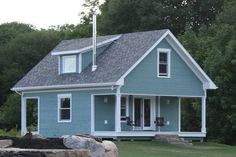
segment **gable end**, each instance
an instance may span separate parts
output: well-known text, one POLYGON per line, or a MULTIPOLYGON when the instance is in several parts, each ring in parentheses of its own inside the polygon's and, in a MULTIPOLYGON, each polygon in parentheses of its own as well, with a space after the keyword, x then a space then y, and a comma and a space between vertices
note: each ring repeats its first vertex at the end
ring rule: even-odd
POLYGON ((124 84, 124 78, 147 56, 148 56, 149 53, 152 52, 155 47, 164 39, 166 39, 168 42, 178 54, 181 58, 188 66, 194 73, 199 79, 203 84, 203 88, 206 89, 217 89, 217 87, 214 83, 198 64, 196 62, 191 56, 188 52, 173 34, 168 30, 167 32, 163 34, 161 38, 150 48, 146 51, 142 57, 131 67, 123 74, 117 82, 119 84, 124 84))

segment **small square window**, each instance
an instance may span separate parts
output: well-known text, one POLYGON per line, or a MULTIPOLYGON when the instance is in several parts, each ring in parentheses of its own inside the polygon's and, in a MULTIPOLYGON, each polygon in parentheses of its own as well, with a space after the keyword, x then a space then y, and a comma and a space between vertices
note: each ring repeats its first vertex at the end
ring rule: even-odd
POLYGON ((159 67, 159 76, 167 76, 167 64, 160 64, 159 67))
POLYGON ((62 66, 61 64, 62 68, 62 73, 72 73, 76 72, 76 59, 77 61, 76 57, 77 59, 76 55, 71 55, 69 56, 62 56, 62 66))
POLYGON ((61 98, 61 108, 70 108, 70 98, 61 98))
POLYGON ((162 52, 159 53, 160 57, 159 56, 160 63, 167 63, 167 53, 160 53, 162 52))
POLYGON ((60 120, 70 120, 70 109, 60 109, 60 120))

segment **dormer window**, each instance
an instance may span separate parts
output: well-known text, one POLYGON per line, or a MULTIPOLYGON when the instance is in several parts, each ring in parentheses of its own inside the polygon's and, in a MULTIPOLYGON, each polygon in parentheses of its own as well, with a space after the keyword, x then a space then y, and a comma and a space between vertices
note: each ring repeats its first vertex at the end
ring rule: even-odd
POLYGON ((170 49, 158 49, 157 52, 158 50, 157 55, 157 76, 161 78, 170 78, 170 49))
POLYGON ((77 55, 70 55, 66 56, 62 56, 61 59, 61 68, 62 66, 61 72, 64 73, 75 73, 77 70, 77 55))

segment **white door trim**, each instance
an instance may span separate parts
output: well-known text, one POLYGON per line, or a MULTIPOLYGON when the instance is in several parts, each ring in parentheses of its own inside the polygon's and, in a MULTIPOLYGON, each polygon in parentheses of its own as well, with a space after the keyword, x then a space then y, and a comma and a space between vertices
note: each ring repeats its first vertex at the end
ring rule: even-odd
POLYGON ((144 113, 144 99, 150 99, 151 102, 150 111, 151 109, 150 113, 151 111, 150 118, 150 127, 144 127, 144 115, 142 116, 141 127, 137 127, 133 126, 133 130, 155 130, 155 123, 154 125, 155 117, 155 113, 156 115, 155 108, 155 97, 151 96, 147 96, 133 95, 133 120, 135 119, 135 101, 134 101, 137 97, 138 98, 142 99, 141 106, 142 111, 141 111, 143 115, 144 113))

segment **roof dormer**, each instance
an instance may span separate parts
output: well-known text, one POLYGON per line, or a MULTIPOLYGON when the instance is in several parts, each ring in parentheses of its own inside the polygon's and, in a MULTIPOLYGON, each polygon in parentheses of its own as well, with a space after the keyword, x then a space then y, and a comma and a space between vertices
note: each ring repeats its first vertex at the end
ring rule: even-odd
MULTIPOLYGON (((88 45, 88 41, 92 43, 92 38, 86 38, 82 40, 81 39, 71 40, 66 40, 61 42, 51 53, 51 55, 57 55, 59 59, 58 65, 59 69, 58 73, 61 74, 75 73, 79 73, 85 68, 92 63, 92 58, 93 47, 92 45, 88 45)), ((111 35, 109 36, 97 37, 98 42, 96 48, 96 52, 97 50, 96 56, 100 55, 109 45, 119 38, 120 38, 120 35, 111 35)))

